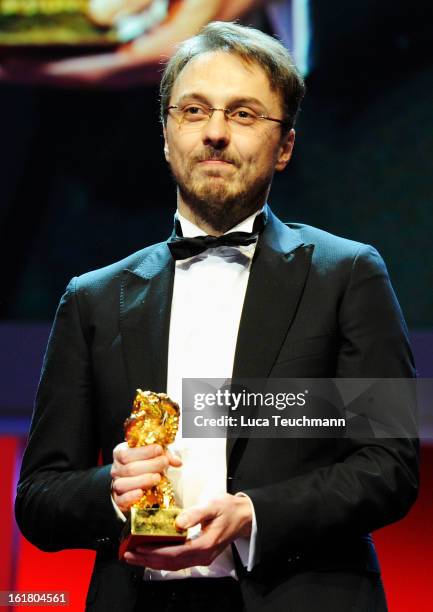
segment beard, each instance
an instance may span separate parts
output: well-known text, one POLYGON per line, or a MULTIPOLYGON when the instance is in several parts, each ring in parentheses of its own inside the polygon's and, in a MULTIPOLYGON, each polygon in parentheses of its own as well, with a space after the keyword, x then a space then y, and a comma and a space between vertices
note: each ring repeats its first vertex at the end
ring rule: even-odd
POLYGON ((232 182, 229 177, 224 179, 218 174, 211 173, 207 176, 195 179, 193 173, 196 164, 202 160, 212 158, 224 161, 228 161, 239 167, 241 165, 235 160, 227 157, 224 153, 217 155, 215 151, 213 155, 206 154, 191 161, 185 171, 181 174, 171 167, 171 171, 183 201, 196 217, 220 233, 224 233, 260 209, 266 201, 274 175, 258 176, 252 181, 248 176, 242 176, 242 170, 232 182))

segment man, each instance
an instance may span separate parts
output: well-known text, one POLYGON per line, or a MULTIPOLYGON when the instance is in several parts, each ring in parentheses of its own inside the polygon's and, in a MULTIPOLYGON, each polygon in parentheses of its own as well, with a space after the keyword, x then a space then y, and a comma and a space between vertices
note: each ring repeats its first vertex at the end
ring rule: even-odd
POLYGON ((22 468, 16 505, 17 519, 25 536, 45 551, 82 547, 98 550, 87 602, 91 610, 140 610, 157 605, 161 609, 291 610, 297 612, 387 610, 370 531, 402 517, 414 501, 417 489, 417 447, 411 439, 251 439, 199 441, 180 437, 170 453, 156 446, 129 449, 123 441, 123 426, 137 387, 166 392, 174 399, 180 399, 182 377, 290 378, 386 378, 413 377, 414 371, 405 326, 382 260, 373 248, 297 224, 283 225, 266 205, 274 170, 283 170, 291 157, 295 135, 293 127, 305 86, 283 45, 256 30, 216 22, 205 27, 199 35, 185 42, 167 65, 161 82, 161 104, 166 156, 177 185, 176 235, 113 265, 72 280, 57 313, 44 364, 32 429, 22 468), (202 526, 202 534, 180 546, 142 547, 125 554, 123 563, 116 559, 122 515, 168 468, 185 510, 177 520, 180 527, 202 526), (96 467, 99 452, 104 465, 96 467))

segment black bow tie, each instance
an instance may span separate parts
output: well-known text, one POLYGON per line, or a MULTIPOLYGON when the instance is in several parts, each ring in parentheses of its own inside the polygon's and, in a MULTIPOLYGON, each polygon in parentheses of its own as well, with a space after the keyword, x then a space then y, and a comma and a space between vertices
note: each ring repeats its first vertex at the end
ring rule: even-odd
POLYGON ((183 237, 180 223, 178 219, 175 220, 175 230, 167 243, 172 255, 175 260, 181 260, 189 258, 199 254, 210 248, 214 248, 224 246, 246 246, 255 243, 261 230, 262 230, 266 221, 265 216, 262 212, 255 219, 252 233, 246 232, 233 232, 221 235, 220 237, 206 235, 187 238, 183 237))

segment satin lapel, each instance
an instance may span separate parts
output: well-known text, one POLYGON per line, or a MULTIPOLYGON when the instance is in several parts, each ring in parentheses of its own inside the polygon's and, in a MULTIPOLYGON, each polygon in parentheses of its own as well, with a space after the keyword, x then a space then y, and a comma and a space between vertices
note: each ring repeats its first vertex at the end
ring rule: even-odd
POLYGON ((135 396, 135 390, 139 388, 162 392, 166 392, 169 328, 174 272, 174 263, 165 243, 151 248, 143 260, 135 269, 125 271, 121 289, 120 322, 123 350, 131 398, 135 396))
MULTIPOLYGON (((294 230, 287 227, 271 214, 267 225, 258 243, 250 274, 239 328, 233 373, 233 379, 250 378, 267 378, 273 366, 294 318, 303 292, 310 267, 314 245, 305 245, 294 230)), ((229 458, 236 440, 230 437, 227 441, 227 458, 229 458)))

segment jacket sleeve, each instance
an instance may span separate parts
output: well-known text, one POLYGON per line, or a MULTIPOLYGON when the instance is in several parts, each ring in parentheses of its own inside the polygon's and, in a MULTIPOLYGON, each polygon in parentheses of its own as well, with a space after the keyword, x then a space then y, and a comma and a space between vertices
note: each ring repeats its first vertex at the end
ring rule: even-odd
POLYGON ((89 345, 89 329, 84 334, 75 291, 77 279, 73 279, 68 286, 58 308, 44 359, 27 448, 24 455, 18 487, 15 508, 17 522, 22 532, 27 539, 42 550, 53 551, 68 548, 81 548, 96 549, 109 538, 118 537, 121 526, 113 510, 110 494, 111 477, 110 472, 111 465, 97 466, 99 450, 100 451, 89 345))
MULTIPOLYGON (((413 433, 416 429, 413 404, 403 408, 403 422, 413 424, 406 436, 403 424, 399 430, 404 434, 396 438, 342 439, 343 449, 337 461, 281 482, 245 491, 254 504, 258 529, 258 543, 261 561, 271 561, 272 557, 283 552, 300 552, 324 539, 366 533, 398 520, 406 514, 416 498, 418 485, 418 442, 413 433)), ((336 378, 414 378, 415 372, 404 320, 382 259, 372 247, 362 246, 354 259, 349 282, 340 304, 339 317, 340 344, 336 372, 336 378)), ((395 414, 382 415, 384 419, 395 420, 395 414)), ((392 413, 392 405, 385 408, 392 413)))

